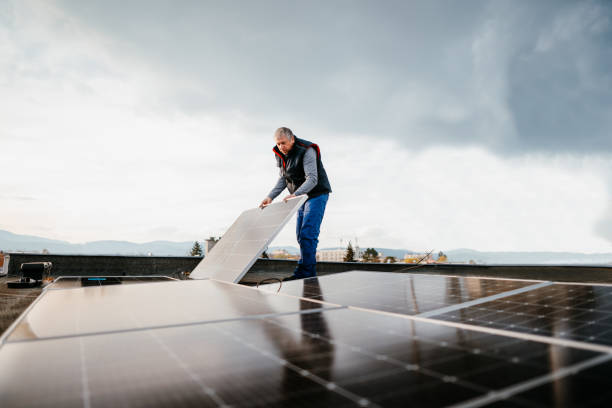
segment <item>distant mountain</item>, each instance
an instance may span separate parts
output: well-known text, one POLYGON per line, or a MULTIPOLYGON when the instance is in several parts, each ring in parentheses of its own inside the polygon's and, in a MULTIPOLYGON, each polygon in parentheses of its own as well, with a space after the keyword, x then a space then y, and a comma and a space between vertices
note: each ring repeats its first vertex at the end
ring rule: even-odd
POLYGON ((593 253, 563 252, 546 252, 542 251, 530 252, 485 252, 469 249, 463 248, 445 251, 442 251, 447 255, 450 262, 468 262, 472 260, 479 264, 543 264, 574 265, 579 264, 608 265, 612 264, 612 253, 593 253))
MULTIPOLYGON (((45 249, 54 254, 129 255, 146 255, 150 253, 157 256, 187 256, 193 245, 192 241, 181 242, 163 241, 155 241, 144 243, 136 243, 125 241, 98 241, 76 244, 66 241, 49 239, 35 236, 14 234, 8 231, 0 230, 0 250, 7 252, 41 252, 45 249)), ((590 254, 574 252, 486 252, 463 248, 443 251, 451 262, 466 263, 472 260, 479 264, 585 264, 612 265, 612 253, 594 253, 590 254)), ((403 259, 404 255, 418 253, 413 250, 385 248, 376 247, 376 250, 386 256, 394 256, 399 259, 403 259)), ((274 246, 267 249, 268 253, 278 249, 283 249, 294 255, 299 253, 299 248, 292 246, 274 246)), ((324 249, 345 249, 338 247, 329 247, 324 249)), ((437 259, 438 248, 433 253, 437 259)))
POLYGON ((40 252, 45 249, 54 254, 130 255, 146 255, 150 253, 157 256, 187 256, 193 245, 193 242, 154 241, 145 243, 134 243, 126 241, 113 241, 109 240, 101 241, 94 241, 80 244, 76 244, 65 241, 49 239, 35 236, 15 234, 4 230, 0 230, 0 249, 6 252, 40 252))

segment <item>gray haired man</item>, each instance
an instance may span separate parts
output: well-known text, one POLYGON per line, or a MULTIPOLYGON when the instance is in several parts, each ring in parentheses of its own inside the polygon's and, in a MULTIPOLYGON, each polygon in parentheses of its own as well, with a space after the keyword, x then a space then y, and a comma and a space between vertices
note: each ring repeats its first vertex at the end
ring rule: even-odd
POLYGON ((263 207, 270 204, 286 187, 290 194, 285 197, 284 201, 299 195, 308 194, 308 200, 298 209, 296 230, 297 240, 300 246, 300 259, 293 275, 284 280, 298 279, 316 276, 316 251, 321 224, 331 188, 327 175, 322 163, 320 150, 317 144, 296 137, 289 128, 281 127, 274 134, 275 145, 273 149, 280 172, 280 176, 275 186, 259 206, 263 207))

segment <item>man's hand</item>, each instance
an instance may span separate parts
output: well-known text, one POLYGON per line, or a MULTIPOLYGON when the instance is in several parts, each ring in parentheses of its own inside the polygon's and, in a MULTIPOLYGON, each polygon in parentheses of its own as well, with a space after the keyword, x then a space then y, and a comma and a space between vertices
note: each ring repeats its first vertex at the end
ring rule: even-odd
POLYGON ((296 197, 294 194, 290 194, 283 198, 283 200, 285 203, 289 200, 296 197))
POLYGON ((273 200, 271 198, 267 197, 261 202, 262 203, 258 206, 261 208, 263 208, 268 205, 272 203, 273 200))

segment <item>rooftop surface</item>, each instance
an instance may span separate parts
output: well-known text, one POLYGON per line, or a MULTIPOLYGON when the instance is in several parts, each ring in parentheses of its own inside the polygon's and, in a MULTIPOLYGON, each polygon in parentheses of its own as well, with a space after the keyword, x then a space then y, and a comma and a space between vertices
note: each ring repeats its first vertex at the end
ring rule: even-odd
POLYGON ((7 281, 17 279, 14 277, 8 278, 5 276, 0 278, 0 334, 4 332, 18 317, 38 296, 41 292, 43 288, 21 289, 17 290, 7 288, 7 281))

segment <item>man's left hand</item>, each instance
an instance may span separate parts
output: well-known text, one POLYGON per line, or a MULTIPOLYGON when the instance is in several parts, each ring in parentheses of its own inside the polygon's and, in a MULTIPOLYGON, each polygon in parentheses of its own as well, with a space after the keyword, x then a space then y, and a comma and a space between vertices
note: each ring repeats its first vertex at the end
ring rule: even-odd
POLYGON ((289 200, 296 197, 294 194, 290 194, 283 198, 283 200, 285 203, 289 200))

